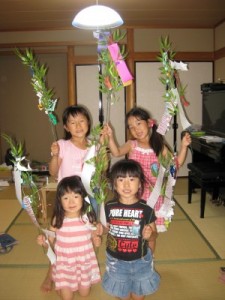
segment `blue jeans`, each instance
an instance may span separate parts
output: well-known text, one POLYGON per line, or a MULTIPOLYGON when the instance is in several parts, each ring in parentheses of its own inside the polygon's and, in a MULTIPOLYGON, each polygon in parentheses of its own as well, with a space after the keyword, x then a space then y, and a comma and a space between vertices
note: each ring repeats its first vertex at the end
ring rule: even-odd
POLYGON ((102 284, 104 290, 109 294, 113 296, 123 298, 127 297, 131 293, 141 296, 151 294, 155 292, 158 288, 160 281, 160 277, 158 273, 154 270, 151 252, 148 248, 147 254, 143 257, 139 259, 131 261, 126 261, 117 259, 106 253, 106 271, 103 277, 102 284))

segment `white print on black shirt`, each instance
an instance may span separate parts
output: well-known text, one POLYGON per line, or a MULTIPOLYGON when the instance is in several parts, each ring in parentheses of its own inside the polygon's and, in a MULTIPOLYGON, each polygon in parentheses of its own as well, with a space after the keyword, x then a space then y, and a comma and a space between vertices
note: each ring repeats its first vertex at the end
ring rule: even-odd
POLYGON ((111 209, 110 212, 109 217, 115 217, 132 218, 139 219, 143 217, 143 210, 135 209, 111 209))
POLYGON ((138 239, 141 234, 140 229, 141 229, 140 222, 143 218, 143 209, 114 209, 110 210, 110 229, 109 234, 114 237, 117 241, 117 252, 137 252, 138 246, 138 239))

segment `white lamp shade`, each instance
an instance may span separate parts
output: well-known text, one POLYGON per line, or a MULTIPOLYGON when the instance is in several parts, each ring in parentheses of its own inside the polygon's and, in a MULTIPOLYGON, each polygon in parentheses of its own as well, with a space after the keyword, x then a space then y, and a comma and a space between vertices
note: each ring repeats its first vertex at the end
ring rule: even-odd
POLYGON ((123 24, 123 21, 119 14, 114 10, 106 6, 100 5, 94 5, 86 8, 82 10, 77 14, 72 22, 72 26, 82 29, 87 29, 91 30, 104 29, 114 28, 119 26, 123 24))

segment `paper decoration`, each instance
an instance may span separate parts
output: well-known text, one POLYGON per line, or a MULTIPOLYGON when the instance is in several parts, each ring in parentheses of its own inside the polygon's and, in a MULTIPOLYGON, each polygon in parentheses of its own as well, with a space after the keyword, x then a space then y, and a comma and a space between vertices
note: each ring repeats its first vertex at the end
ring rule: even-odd
POLYGON ((48 247, 47 254, 46 254, 49 259, 51 264, 54 264, 56 261, 56 256, 53 250, 50 245, 49 241, 47 239, 46 242, 48 245, 48 247))
MULTIPOLYGON (((177 70, 186 71, 189 69, 186 63, 173 61, 175 54, 171 49, 171 44, 168 37, 164 38, 161 38, 160 49, 160 54, 162 55, 157 58, 162 62, 163 66, 160 68, 161 72, 161 76, 160 80, 165 86, 165 93, 163 97, 165 98, 165 111, 158 127, 157 132, 164 136, 169 129, 170 129, 170 125, 172 118, 178 111, 179 115, 183 118, 184 123, 184 117, 183 109, 180 113, 178 103, 180 104, 180 93, 184 94, 185 88, 182 87, 177 71, 177 70)), ((182 95, 184 105, 188 105, 188 103, 185 99, 184 95, 182 95)))
POLYGON ((188 71, 188 67, 186 63, 181 62, 179 63, 175 61, 171 61, 170 59, 170 64, 172 68, 177 70, 188 71))
MULTIPOLYGON (((127 55, 125 45, 119 46, 118 43, 123 40, 126 35, 126 31, 122 32, 118 29, 117 29, 112 32, 110 31, 102 31, 94 33, 94 37, 98 39, 98 60, 100 68, 99 69, 99 91, 104 94, 106 94, 107 105, 107 109, 106 122, 109 122, 110 118, 110 106, 118 101, 119 97, 117 93, 121 90, 126 86, 132 83, 133 78, 130 73, 125 62, 125 59, 127 55)), ((100 109, 100 117, 102 113, 100 109)))
POLYGON ((105 227, 107 227, 107 224, 105 212, 105 205, 103 201, 100 205, 100 220, 101 224, 105 227))
POLYGON ((157 212, 157 217, 161 218, 160 217, 165 219, 165 225, 164 229, 163 226, 160 227, 161 231, 166 231, 170 222, 171 222, 172 216, 174 215, 174 211, 173 207, 175 206, 175 203, 172 198, 173 198, 173 186, 174 186, 176 181, 174 177, 171 176, 171 174, 168 175, 167 181, 164 199, 164 202, 160 208, 157 212))
POLYGON ((17 169, 15 170, 13 170, 13 175, 15 186, 15 190, 17 199, 20 203, 22 207, 22 191, 21 186, 22 182, 21 175, 21 171, 17 169))
POLYGON ((90 161, 90 160, 94 158, 96 153, 95 146, 96 145, 92 145, 89 149, 86 155, 84 160, 84 164, 82 169, 81 178, 83 184, 88 194, 93 197, 93 192, 90 185, 92 176, 95 171, 95 167, 94 164, 90 163, 90 161), (87 162, 88 160, 89 162, 87 162))
POLYGON ((154 207, 161 193, 161 189, 164 177, 164 176, 166 169, 161 165, 160 164, 159 171, 155 185, 148 199, 147 198, 147 203, 151 208, 155 208, 154 207))
POLYGON ((44 228, 40 229, 43 231, 45 235, 54 239, 56 236, 55 232, 47 229, 42 229, 44 228))
POLYGON ((44 233, 46 237, 46 242, 48 245, 48 249, 46 254, 49 259, 51 264, 54 264, 56 261, 56 256, 50 244, 48 239, 49 237, 53 239, 57 236, 56 235, 55 232, 45 229, 41 229, 44 233))
POLYGON ((35 226, 37 226, 39 228, 40 226, 33 211, 31 204, 31 200, 29 196, 25 196, 23 199, 23 207, 27 212, 35 226))
POLYGON ((132 76, 129 71, 126 64, 122 58, 120 54, 120 49, 117 43, 114 43, 110 45, 109 44, 108 49, 109 51, 113 61, 114 61, 117 70, 120 77, 122 81, 124 86, 130 85, 132 82, 133 77, 132 76))
POLYGON ((165 134, 168 130, 170 128, 170 124, 172 117, 167 111, 165 111, 158 126, 157 131, 159 133, 162 135, 166 135, 165 134))
POLYGON ((28 167, 22 166, 21 163, 24 159, 25 161, 25 156, 21 157, 17 157, 15 160, 15 164, 14 167, 20 171, 32 171, 31 167, 30 166, 28 162, 28 167))
POLYGON ((183 130, 189 127, 190 125, 191 127, 191 124, 187 119, 183 109, 183 107, 180 100, 180 96, 177 89, 173 89, 172 91, 176 98, 177 99, 178 111, 181 123, 183 130))

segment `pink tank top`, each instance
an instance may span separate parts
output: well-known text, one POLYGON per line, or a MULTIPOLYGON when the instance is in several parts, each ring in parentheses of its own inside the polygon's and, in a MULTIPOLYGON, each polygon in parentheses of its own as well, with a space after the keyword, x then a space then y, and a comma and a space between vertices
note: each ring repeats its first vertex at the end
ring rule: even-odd
POLYGON ((59 156, 62 161, 59 169, 58 176, 58 182, 63 178, 69 176, 76 175, 81 176, 82 169, 83 167, 84 159, 88 149, 83 150, 77 147, 69 140, 64 140, 62 139, 58 141, 58 143, 60 147, 60 151, 59 156))

